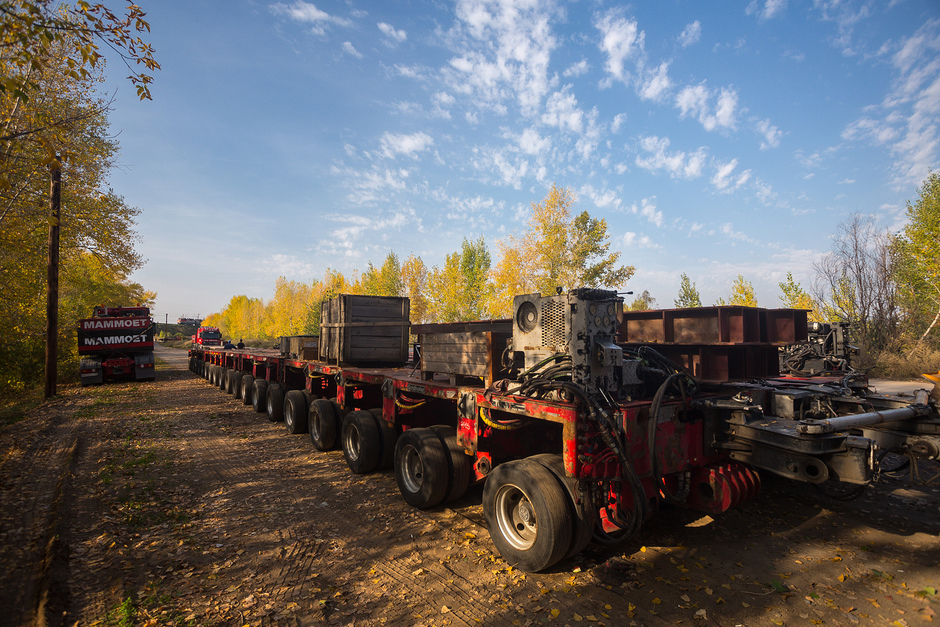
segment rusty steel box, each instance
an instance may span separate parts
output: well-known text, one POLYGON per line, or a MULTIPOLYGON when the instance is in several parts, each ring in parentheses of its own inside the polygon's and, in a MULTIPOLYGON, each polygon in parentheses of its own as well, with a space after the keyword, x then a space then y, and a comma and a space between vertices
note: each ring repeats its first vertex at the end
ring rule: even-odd
POLYGON ((321 361, 334 364, 358 366, 381 365, 402 365, 407 362, 410 325, 410 300, 406 297, 391 297, 341 294, 321 304, 321 318, 318 355, 321 361))

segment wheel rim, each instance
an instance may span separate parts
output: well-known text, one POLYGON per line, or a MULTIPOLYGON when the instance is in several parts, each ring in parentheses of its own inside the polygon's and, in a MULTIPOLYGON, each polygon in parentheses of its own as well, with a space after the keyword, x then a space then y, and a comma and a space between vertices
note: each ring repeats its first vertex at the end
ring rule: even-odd
POLYGON ((320 421, 320 417, 319 412, 315 411, 309 424, 308 427, 310 431, 310 434, 313 440, 319 442, 321 437, 320 421))
POLYGON ((352 423, 346 431, 344 438, 345 450, 351 461, 358 461, 360 454, 360 435, 357 427, 352 423))
POLYGON ((513 485, 509 484, 500 487, 495 500, 496 517, 500 533, 513 548, 520 551, 529 550, 535 542, 538 532, 538 526, 533 506, 523 491, 513 485))
POLYGON ((402 481, 408 492, 413 493, 418 493, 421 489, 423 485, 424 472, 422 460, 417 450, 414 446, 409 445, 402 448, 401 455, 402 481))
POLYGON ((273 398, 270 396, 268 396, 267 401, 267 410, 270 415, 273 415, 274 411, 274 407, 273 398))
POLYGON ((293 425, 293 419, 292 404, 287 402, 284 412, 284 417, 286 425, 288 429, 292 429, 293 425))

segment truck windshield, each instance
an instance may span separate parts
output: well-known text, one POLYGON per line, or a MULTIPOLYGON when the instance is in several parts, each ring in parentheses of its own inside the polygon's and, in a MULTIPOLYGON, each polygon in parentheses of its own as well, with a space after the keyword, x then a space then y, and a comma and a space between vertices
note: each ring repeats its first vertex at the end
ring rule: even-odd
POLYGON ((221 339, 221 333, 218 331, 207 331, 202 334, 202 339, 208 339, 212 340, 221 339))

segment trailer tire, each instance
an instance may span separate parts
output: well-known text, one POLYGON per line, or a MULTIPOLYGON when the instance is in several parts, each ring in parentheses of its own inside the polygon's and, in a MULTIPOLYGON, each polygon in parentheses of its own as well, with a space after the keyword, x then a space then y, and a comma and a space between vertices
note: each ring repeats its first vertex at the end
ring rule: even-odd
POLYGON ((267 386, 266 399, 266 408, 269 422, 279 422, 283 420, 284 396, 284 391, 281 385, 277 383, 271 383, 267 386))
POLYGON ((512 565, 529 572, 538 572, 550 567, 564 557, 570 547, 573 529, 565 491, 551 471, 534 460, 515 460, 498 465, 487 478, 483 494, 484 515, 491 538, 503 558, 512 565))
POLYGON ((360 410, 351 412, 344 418, 342 432, 342 443, 344 456, 351 471, 356 474, 365 474, 374 471, 381 460, 381 438, 379 429, 371 413, 367 411, 360 410))
POLYGON ((246 373, 241 377, 240 384, 240 395, 243 405, 252 405, 252 397, 254 378, 252 375, 246 373))
POLYGON ((228 370, 226 367, 219 367, 218 375, 217 376, 216 385, 219 389, 224 391, 226 387, 227 382, 228 370))
POLYGON ((235 373, 234 381, 233 386, 234 387, 233 394, 233 398, 240 400, 242 399, 243 392, 241 383, 245 373, 239 371, 235 373))
POLYGON ((208 364, 205 377, 210 384, 210 385, 214 385, 214 380, 216 365, 208 364))
POLYGON ((404 431, 396 444, 394 462, 396 481, 403 498, 408 504, 420 509, 432 508, 442 502, 449 490, 449 477, 448 454, 444 444, 433 430, 425 428, 414 428, 404 431))
POLYGON ((267 392, 268 382, 263 379, 255 379, 253 383, 252 392, 252 408, 258 413, 265 413, 267 408, 267 392))
POLYGON ((438 436, 448 453, 448 460, 449 477, 448 490, 442 502, 446 503, 459 499, 465 494, 470 484, 470 478, 472 462, 472 458, 466 455, 458 443, 455 429, 445 425, 437 425, 430 427, 438 436))
POLYGON ((335 446, 338 429, 337 418, 331 401, 324 399, 315 399, 310 404, 308 412, 308 429, 311 442, 315 448, 321 451, 332 450, 335 446))
POLYGON ((233 369, 229 369, 226 380, 225 385, 225 389, 226 393, 234 396, 238 388, 237 387, 238 379, 241 373, 233 369))
POLYGON ((568 497, 569 512, 572 518, 573 528, 571 545, 562 559, 566 559, 583 551, 590 543, 593 537, 595 519, 593 513, 575 505, 578 497, 577 481, 573 478, 567 476, 562 455, 546 454, 539 454, 528 458, 546 467, 558 480, 565 489, 568 497))
POLYGON ((377 469, 385 469, 392 468, 394 463, 394 453, 397 440, 401 433, 399 427, 391 425, 384 419, 382 408, 376 408, 369 410, 373 416, 380 433, 381 447, 380 461, 377 469))
POLYGON ((289 434, 299 434, 306 433, 307 429, 307 424, 308 402, 305 392, 300 390, 289 390, 285 396, 283 413, 285 425, 289 434))

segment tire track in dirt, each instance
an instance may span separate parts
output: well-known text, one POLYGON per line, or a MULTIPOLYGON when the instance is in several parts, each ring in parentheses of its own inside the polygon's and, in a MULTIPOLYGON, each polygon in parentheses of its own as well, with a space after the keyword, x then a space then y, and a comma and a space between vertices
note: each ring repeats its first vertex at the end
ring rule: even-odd
POLYGON ((79 426, 58 414, 38 432, 31 435, 28 447, 21 456, 11 456, 0 470, 2 485, 0 492, 0 560, 0 564, 6 565, 0 578, 0 608, 6 608, 0 615, 0 624, 18 625, 30 623, 43 614, 48 600, 47 590, 56 549, 56 537, 60 522, 62 499, 72 462, 79 446, 79 426))

